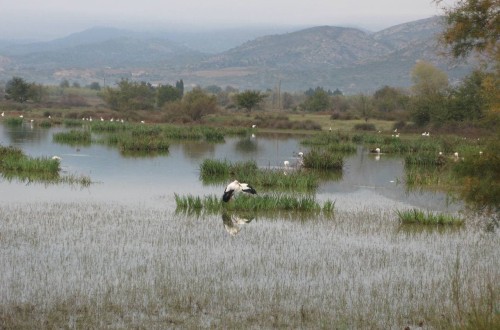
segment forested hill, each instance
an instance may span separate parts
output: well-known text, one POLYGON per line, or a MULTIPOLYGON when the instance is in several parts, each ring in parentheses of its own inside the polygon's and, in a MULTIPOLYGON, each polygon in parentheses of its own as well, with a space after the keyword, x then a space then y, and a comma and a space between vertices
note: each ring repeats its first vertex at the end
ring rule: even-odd
MULTIPOLYGON (((437 36, 442 29, 441 18, 434 17, 399 25, 374 33, 352 28, 325 26, 313 27, 292 32, 266 35, 252 39, 225 51, 214 54, 202 52, 206 45, 201 45, 198 50, 193 40, 172 40, 168 34, 160 31, 143 33, 107 28, 94 28, 46 43, 22 44, 0 43, 0 80, 6 81, 15 75, 43 83, 58 83, 62 78, 85 84, 101 79, 105 74, 109 81, 127 78, 157 83, 168 83, 182 78, 188 85, 230 85, 242 89, 262 89, 273 88, 280 83, 283 90, 304 90, 312 87, 321 86, 332 90, 338 88, 348 93, 374 90, 384 85, 405 87, 410 85, 410 71, 416 61, 423 60, 431 62, 446 71, 452 80, 457 79, 470 71, 471 65, 451 63, 439 54, 443 51, 438 47, 437 36)), ((212 39, 224 38, 223 32, 212 39)))

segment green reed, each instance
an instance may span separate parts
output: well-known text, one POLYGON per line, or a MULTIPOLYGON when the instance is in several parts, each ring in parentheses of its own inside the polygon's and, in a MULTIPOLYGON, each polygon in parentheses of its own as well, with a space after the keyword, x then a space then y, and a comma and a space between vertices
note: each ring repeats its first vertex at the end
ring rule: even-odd
POLYGON ((5 125, 12 126, 21 126, 23 122, 23 119, 18 117, 8 117, 3 121, 5 125))
POLYGON ((343 166, 343 155, 322 150, 317 149, 313 149, 304 155, 303 159, 304 167, 308 168, 324 170, 328 169, 331 170, 341 170, 343 166))
POLYGON ((155 136, 139 136, 123 135, 115 136, 116 140, 114 141, 118 146, 121 151, 168 151, 170 146, 169 142, 164 138, 159 137, 155 136))
POLYGON ((407 210, 395 210, 401 224, 411 224, 434 225, 448 225, 459 226, 463 225, 464 221, 463 219, 450 215, 441 213, 437 214, 430 212, 424 213, 426 212, 414 208, 407 210))
POLYGON ((221 183, 236 178, 242 182, 250 182, 254 187, 280 189, 284 190, 293 189, 305 191, 317 188, 319 181, 319 175, 313 172, 304 170, 285 170, 259 169, 254 161, 236 162, 233 163, 226 160, 205 159, 200 166, 200 178, 205 184, 216 183, 221 183))
POLYGON ((249 178, 254 185, 265 188, 286 189, 309 190, 317 188, 319 181, 319 177, 317 174, 310 171, 302 171, 298 170, 290 171, 263 169, 264 170, 259 170, 253 178, 249 178))
POLYGON ((67 132, 63 132, 55 133, 53 135, 53 141, 58 143, 75 144, 80 144, 87 145, 91 143, 91 135, 90 131, 86 130, 71 130, 67 132))
POLYGON ((203 181, 210 181, 211 178, 216 177, 225 178, 232 175, 241 179, 239 180, 244 180, 244 178, 248 178, 254 175, 258 170, 257 164, 253 161, 237 162, 232 162, 225 160, 205 159, 200 166, 200 176, 203 181))
POLYGON ((82 127, 83 124, 88 123, 82 120, 72 119, 65 119, 63 122, 64 126, 69 128, 74 127, 82 127))
POLYGON ((12 147, 5 147, 0 145, 0 170, 2 177, 8 180, 16 179, 25 182, 61 183, 72 184, 77 184, 83 186, 89 186, 91 182, 90 178, 86 176, 77 176, 71 174, 60 176, 60 160, 46 157, 39 157, 35 158, 27 156, 20 149, 12 147))
POLYGON ((5 172, 12 172, 17 173, 21 172, 46 173, 58 173, 60 168, 58 160, 42 157, 34 158, 26 156, 20 149, 12 147, 6 147, 0 146, 0 171, 5 172))
POLYGON ((93 121, 91 125, 92 129, 93 132, 97 132, 108 133, 117 132, 126 130, 130 130, 134 127, 139 125, 134 125, 126 123, 122 123, 117 121, 110 122, 112 121, 93 121))
POLYGON ((184 196, 174 194, 177 211, 192 212, 199 212, 204 211, 208 213, 218 213, 224 210, 243 211, 250 211, 257 212, 261 211, 270 212, 280 212, 284 211, 295 212, 309 212, 318 213, 322 211, 326 214, 334 212, 335 203, 329 200, 321 204, 312 196, 308 195, 294 196, 285 194, 273 193, 272 194, 256 195, 248 195, 242 194, 235 197, 229 202, 223 202, 220 196, 210 195, 201 197, 189 194, 184 196))

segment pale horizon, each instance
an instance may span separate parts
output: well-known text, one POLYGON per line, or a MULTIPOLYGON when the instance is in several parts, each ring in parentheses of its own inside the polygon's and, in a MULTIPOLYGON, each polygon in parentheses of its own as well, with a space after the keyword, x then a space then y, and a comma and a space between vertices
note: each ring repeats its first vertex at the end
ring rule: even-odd
MULTIPOLYGON (((1 5, 0 16, 0 39, 7 40, 21 39, 34 40, 47 40, 59 38, 97 26, 102 26, 138 30, 171 29, 191 31, 224 29, 231 28, 287 28, 326 25, 334 26, 353 27, 374 32, 399 24, 444 14, 432 0, 378 0, 375 7, 370 0, 351 1, 343 0, 334 2, 321 0, 298 1, 293 3, 281 0, 257 0, 250 3, 237 3, 226 0, 214 0, 209 2, 193 1, 186 3, 177 2, 170 4, 160 0, 145 0, 141 2, 129 0, 90 0, 79 3, 57 0, 49 0, 33 4, 31 0, 18 0, 11 3, 1 5)), ((446 1, 447 6, 457 1, 446 1)))

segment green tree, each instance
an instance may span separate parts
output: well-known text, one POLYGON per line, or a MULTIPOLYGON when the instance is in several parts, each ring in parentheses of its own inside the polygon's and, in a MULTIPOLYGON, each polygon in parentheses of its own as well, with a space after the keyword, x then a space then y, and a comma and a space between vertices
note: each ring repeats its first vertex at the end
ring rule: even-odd
POLYGON ((420 61, 413 68, 411 74, 413 84, 412 89, 414 94, 412 98, 411 110, 413 119, 417 125, 422 126, 430 122, 444 122, 447 118, 447 113, 446 94, 448 90, 448 78, 445 72, 444 72, 428 62, 420 61))
POLYGON ((372 102, 369 97, 363 94, 358 95, 355 100, 355 105, 357 109, 360 114, 365 120, 365 122, 367 122, 371 115, 373 110, 372 102))
POLYGON ((373 96, 374 101, 374 105, 377 110, 381 112, 391 112, 397 110, 405 110, 408 99, 408 96, 402 91, 396 88, 392 87, 386 85, 375 92, 373 96))
POLYGON ((247 110, 249 112, 259 104, 266 96, 259 91, 249 90, 247 90, 247 91, 239 93, 234 96, 235 102, 239 108, 243 108, 247 110))
POLYGON ((177 88, 170 85, 163 85, 156 88, 156 102, 158 107, 162 107, 165 103, 180 100, 182 97, 182 92, 177 88))
POLYGON ((307 111, 312 111, 314 112, 327 110, 331 108, 331 102, 330 97, 324 89, 320 88, 316 88, 312 94, 309 89, 306 93, 307 98, 302 105, 302 108, 307 111))
MULTIPOLYGON (((500 28, 500 2, 497 0, 460 0, 452 7, 443 7, 445 14, 446 27, 441 36, 442 43, 451 47, 453 57, 465 57, 473 50, 486 55, 497 62, 500 60, 499 44, 500 28)), ((442 4, 444 0, 435 0, 438 6, 442 4)))
POLYGON ((18 77, 14 77, 6 83, 5 92, 5 99, 11 100, 22 103, 26 102, 30 96, 30 85, 22 78, 18 77))
POLYGON ((101 86, 100 86, 99 82, 92 82, 89 87, 92 90, 100 91, 101 90, 101 86))
MULTIPOLYGON (((459 0, 454 6, 450 7, 443 5, 445 16, 446 27, 441 36, 441 42, 445 45, 451 48, 451 53, 454 58, 463 58, 469 55, 472 51, 479 52, 484 60, 482 70, 490 71, 494 73, 484 79, 482 85, 483 92, 489 100, 489 110, 487 114, 491 120, 496 120, 500 114, 500 94, 498 81, 500 81, 500 49, 499 45, 500 27, 500 2, 497 0, 459 0)), ((444 0, 435 0, 438 6, 442 4, 444 0)))
POLYGON ((132 82, 126 79, 122 79, 118 84, 118 88, 107 87, 101 96, 107 104, 114 110, 150 110, 154 108, 156 93, 155 89, 151 84, 144 82, 132 82))
POLYGON ((217 112, 217 98, 213 95, 209 95, 199 88, 196 88, 185 94, 182 100, 166 103, 164 107, 170 120, 178 120, 187 121, 186 118, 192 121, 197 121, 209 114, 217 112))
POLYGON ((473 72, 462 81, 461 85, 452 91, 448 119, 459 121, 468 120, 473 120, 481 118, 486 110, 489 108, 489 98, 486 94, 483 88, 483 83, 489 75, 481 71, 477 70, 473 72))
POLYGON ((60 85, 58 85, 62 88, 68 88, 70 87, 70 83, 69 82, 67 79, 63 79, 60 83, 60 85))
POLYGON ((182 79, 176 82, 176 88, 177 88, 179 92, 181 97, 184 95, 184 83, 182 79))

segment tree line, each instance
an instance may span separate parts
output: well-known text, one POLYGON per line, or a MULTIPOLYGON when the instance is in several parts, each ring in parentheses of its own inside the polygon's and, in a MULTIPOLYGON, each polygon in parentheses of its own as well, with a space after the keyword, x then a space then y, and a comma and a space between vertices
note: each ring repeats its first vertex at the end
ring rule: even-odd
MULTIPOLYGON (((441 43, 447 46, 453 58, 463 58, 474 52, 480 55, 481 65, 457 84, 451 84, 445 72, 425 61, 418 61, 411 71, 412 88, 406 89, 388 86, 383 86, 371 94, 345 95, 338 88, 333 91, 322 87, 310 88, 306 91, 293 93, 269 90, 265 91, 250 90, 240 91, 229 86, 224 89, 218 86, 197 87, 185 93, 183 80, 179 80, 173 85, 168 84, 155 86, 147 82, 137 82, 123 79, 113 87, 108 86, 103 89, 96 83, 92 83, 89 88, 96 90, 109 108, 118 111, 156 110, 163 111, 171 118, 181 121, 196 121, 220 108, 231 109, 243 109, 248 112, 261 108, 270 109, 315 112, 330 112, 333 118, 362 118, 367 121, 374 118, 410 120, 417 126, 440 125, 449 122, 477 121, 496 122, 499 110, 499 95, 498 86, 500 66, 500 53, 498 43, 500 32, 500 12, 497 1, 479 0, 461 0, 453 8, 445 8, 446 29, 441 36, 441 43)), ((45 90, 43 86, 35 83, 29 83, 19 77, 14 77, 6 84, 4 94, 6 99, 22 103, 29 101, 40 102, 44 99, 45 90)), ((71 85, 65 79, 59 87, 65 88, 71 85)), ((443 2, 436 0, 438 6, 443 2)))

